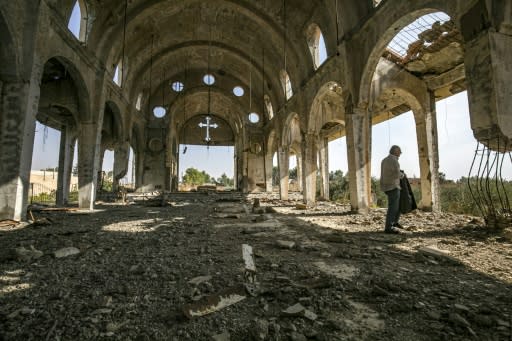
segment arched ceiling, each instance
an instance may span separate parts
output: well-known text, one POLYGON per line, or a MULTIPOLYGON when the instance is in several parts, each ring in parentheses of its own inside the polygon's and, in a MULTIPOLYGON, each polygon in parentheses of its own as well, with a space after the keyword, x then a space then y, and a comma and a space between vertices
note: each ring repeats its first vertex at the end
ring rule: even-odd
MULTIPOLYGON (((87 46, 97 52, 97 56, 106 63, 107 70, 112 73, 115 65, 123 59, 124 76, 123 91, 133 103, 140 92, 146 97, 151 94, 150 103, 162 103, 162 97, 166 97, 165 102, 170 102, 175 96, 168 85, 177 79, 185 84, 185 92, 203 85, 202 76, 209 70, 217 79, 215 86, 233 98, 232 109, 240 105, 244 106, 244 113, 249 112, 251 103, 246 97, 250 95, 262 103, 264 94, 268 94, 275 108, 279 108, 285 102, 278 72, 286 66, 293 88, 297 89, 314 71, 312 58, 307 44, 306 29, 312 22, 329 32, 336 26, 335 3, 328 0, 257 0, 176 0, 172 1, 156 0, 82 0, 87 2, 90 14, 94 18, 87 39, 87 46), (233 86, 242 86, 246 92, 244 98, 236 98, 232 92, 233 86), (162 96, 162 91, 167 91, 167 96, 162 96)), ((333 46, 332 35, 324 33, 327 46, 333 46)), ((262 104, 258 104, 258 112, 262 114, 262 104)), ((62 0, 66 4, 71 0, 62 0)))

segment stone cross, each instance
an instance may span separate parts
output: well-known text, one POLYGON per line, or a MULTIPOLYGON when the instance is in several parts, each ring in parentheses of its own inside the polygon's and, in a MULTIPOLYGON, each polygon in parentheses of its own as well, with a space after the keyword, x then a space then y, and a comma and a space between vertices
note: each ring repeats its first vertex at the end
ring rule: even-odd
POLYGON ((215 123, 211 123, 209 122, 213 119, 209 116, 206 116, 206 123, 202 123, 202 122, 197 125, 201 128, 206 127, 206 135, 205 140, 208 144, 211 140, 210 133, 210 128, 217 128, 218 126, 219 125, 215 123))

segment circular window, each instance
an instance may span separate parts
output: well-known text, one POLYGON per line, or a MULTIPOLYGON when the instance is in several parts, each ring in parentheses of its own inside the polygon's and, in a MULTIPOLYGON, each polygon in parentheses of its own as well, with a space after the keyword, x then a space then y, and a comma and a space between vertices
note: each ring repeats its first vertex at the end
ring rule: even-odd
POLYGON ((203 82, 208 85, 211 85, 215 83, 215 77, 211 74, 206 74, 203 78, 203 82))
POLYGON ((153 115, 157 118, 161 118, 165 116, 166 114, 166 110, 165 108, 161 106, 156 106, 158 107, 154 107, 153 111, 153 115))
POLYGON ((238 86, 237 86, 233 88, 233 92, 235 96, 240 97, 244 95, 244 89, 242 87, 238 86))
POLYGON ((249 122, 250 121, 252 123, 258 123, 260 121, 260 117, 258 113, 253 112, 248 115, 249 122))
POLYGON ((176 81, 174 83, 173 81, 171 88, 172 86, 172 90, 176 91, 174 92, 179 92, 183 91, 184 87, 184 84, 182 82, 176 81))

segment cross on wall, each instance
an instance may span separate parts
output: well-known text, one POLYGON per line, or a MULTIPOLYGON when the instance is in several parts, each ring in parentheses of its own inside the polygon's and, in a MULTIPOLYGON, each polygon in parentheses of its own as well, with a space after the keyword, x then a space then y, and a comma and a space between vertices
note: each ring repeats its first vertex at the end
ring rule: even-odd
POLYGON ((201 128, 205 127, 206 129, 206 136, 204 140, 205 140, 208 145, 211 140, 212 140, 210 136, 210 128, 218 128, 218 124, 214 123, 211 123, 212 118, 210 116, 206 116, 206 122, 204 123, 202 122, 197 125, 201 128))

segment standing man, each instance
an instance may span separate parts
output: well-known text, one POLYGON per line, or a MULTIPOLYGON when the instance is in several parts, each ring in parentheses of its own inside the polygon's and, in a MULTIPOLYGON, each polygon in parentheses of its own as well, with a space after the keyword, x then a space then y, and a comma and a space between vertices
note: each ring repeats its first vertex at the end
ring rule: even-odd
POLYGON ((399 206, 400 204, 400 180, 403 175, 400 169, 400 165, 398 161, 401 154, 401 150, 399 146, 393 145, 390 150, 388 156, 381 161, 381 173, 380 182, 381 190, 384 191, 388 199, 388 207, 385 224, 385 232, 396 234, 401 232, 397 229, 403 227, 399 224, 400 212, 399 206))

